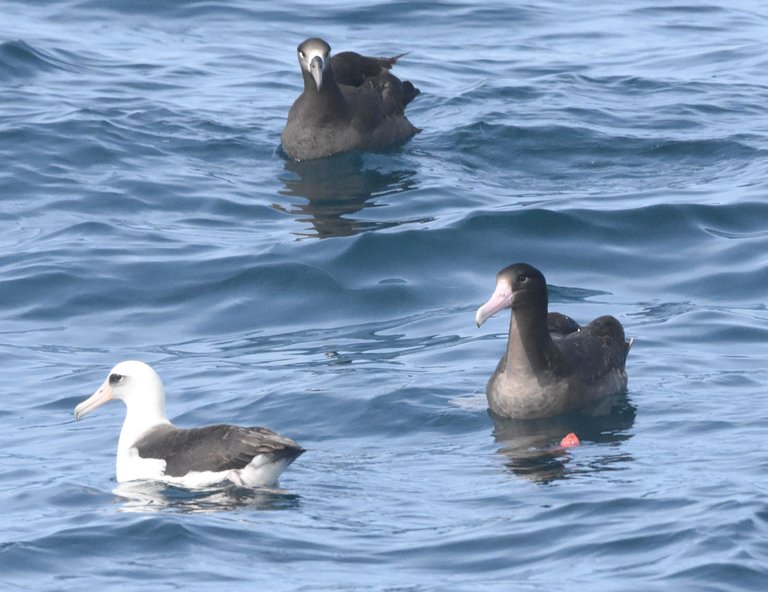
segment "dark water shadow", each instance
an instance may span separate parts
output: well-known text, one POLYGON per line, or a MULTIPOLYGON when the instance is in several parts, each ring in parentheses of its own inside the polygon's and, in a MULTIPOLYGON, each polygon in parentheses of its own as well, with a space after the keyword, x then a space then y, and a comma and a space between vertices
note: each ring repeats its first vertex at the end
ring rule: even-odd
POLYGON ((299 162, 286 159, 285 166, 286 174, 281 178, 285 188, 279 193, 284 196, 305 198, 309 203, 296 203, 289 206, 273 204, 276 210, 295 216, 299 222, 310 222, 318 238, 349 236, 373 229, 395 226, 403 222, 385 222, 351 219, 347 217, 375 204, 368 201, 375 197, 400 193, 416 188, 416 171, 403 166, 401 161, 384 156, 355 153, 346 153, 327 158, 299 162))
POLYGON ((183 513, 211 513, 244 509, 266 511, 293 509, 299 506, 300 498, 297 494, 274 488, 253 489, 231 486, 216 489, 196 490, 188 490, 157 482, 131 482, 120 484, 112 493, 118 497, 114 501, 120 505, 120 510, 126 512, 150 513, 164 511, 171 511, 183 513))
POLYGON ((633 437, 630 431, 635 421, 636 409, 623 395, 619 398, 613 399, 607 412, 594 414, 574 413, 541 420, 514 420, 497 416, 489 411, 494 424, 493 436, 500 446, 498 452, 504 456, 504 463, 516 476, 539 483, 549 483, 555 480, 567 478, 578 473, 610 470, 615 463, 631 460, 629 455, 609 446, 605 447, 605 455, 597 459, 592 458, 590 466, 579 465, 569 466, 570 456, 569 450, 560 446, 561 440, 570 433, 575 433, 583 444, 591 443, 608 445, 621 443, 633 437))

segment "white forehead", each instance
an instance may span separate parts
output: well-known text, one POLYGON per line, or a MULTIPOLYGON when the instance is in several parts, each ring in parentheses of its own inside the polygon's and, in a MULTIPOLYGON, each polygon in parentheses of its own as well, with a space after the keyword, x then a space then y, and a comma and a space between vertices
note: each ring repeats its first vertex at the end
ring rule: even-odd
POLYGON ((299 54, 299 61, 301 64, 302 68, 309 70, 312 60, 317 57, 321 59, 324 69, 328 61, 327 56, 323 53, 322 48, 311 48, 304 51, 304 55, 299 54))
POLYGON ((140 371, 149 366, 144 363, 139 361, 131 360, 127 360, 119 363, 112 368, 111 373, 128 373, 131 371, 140 371))
POLYGON ((148 365, 142 362, 133 360, 120 362, 110 370, 110 375, 115 374, 123 375, 139 380, 144 379, 159 380, 159 378, 154 370, 148 365))
POLYGON ((306 41, 299 46, 297 50, 300 58, 308 62, 315 57, 319 57, 325 59, 330 53, 330 48, 324 41, 314 39, 306 41))

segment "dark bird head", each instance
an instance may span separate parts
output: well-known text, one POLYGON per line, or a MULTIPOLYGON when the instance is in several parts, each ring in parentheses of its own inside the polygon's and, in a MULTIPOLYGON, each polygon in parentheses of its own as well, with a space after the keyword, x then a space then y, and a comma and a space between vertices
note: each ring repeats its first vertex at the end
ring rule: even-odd
POLYGON ((543 305, 546 310, 547 303, 547 285, 543 274, 538 270, 530 265, 523 263, 516 263, 503 269, 497 274, 495 291, 487 303, 478 309, 476 315, 476 322, 479 327, 490 317, 501 310, 507 308, 515 309, 523 303, 531 302, 538 305, 543 305))
POLYGON ((314 81, 319 92, 322 87, 324 73, 330 69, 330 56, 331 48, 324 40, 317 38, 310 38, 301 43, 297 49, 298 60, 303 73, 310 76, 314 81))

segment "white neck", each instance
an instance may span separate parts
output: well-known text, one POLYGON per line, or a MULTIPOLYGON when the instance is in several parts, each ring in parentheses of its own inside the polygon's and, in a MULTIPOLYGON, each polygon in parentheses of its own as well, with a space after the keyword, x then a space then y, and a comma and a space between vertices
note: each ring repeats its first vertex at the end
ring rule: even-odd
POLYGON ((158 425, 170 423, 165 414, 164 397, 160 396, 156 400, 150 401, 144 400, 142 406, 137 406, 126 402, 126 416, 121 431, 118 444, 118 454, 127 452, 141 437, 147 430, 158 425))

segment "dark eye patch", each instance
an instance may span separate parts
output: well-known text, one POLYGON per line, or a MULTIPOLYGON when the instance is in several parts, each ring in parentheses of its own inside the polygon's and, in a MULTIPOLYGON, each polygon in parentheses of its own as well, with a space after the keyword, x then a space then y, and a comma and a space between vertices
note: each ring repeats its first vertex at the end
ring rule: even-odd
POLYGON ((118 384, 124 380, 125 376, 120 374, 119 374, 114 373, 109 376, 109 383, 110 385, 114 385, 118 384))

